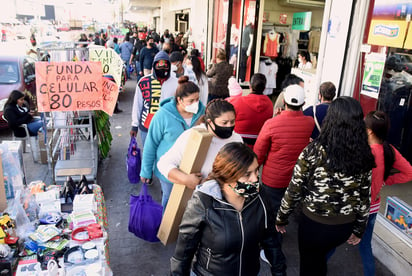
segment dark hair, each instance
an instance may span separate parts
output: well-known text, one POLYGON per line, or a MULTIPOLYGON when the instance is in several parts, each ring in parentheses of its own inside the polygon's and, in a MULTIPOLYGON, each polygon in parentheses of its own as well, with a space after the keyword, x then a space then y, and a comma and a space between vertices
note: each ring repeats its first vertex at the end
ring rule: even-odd
POLYGON ((294 111, 298 111, 301 110, 301 109, 304 104, 297 106, 291 105, 285 102, 285 106, 289 107, 287 108, 294 111))
POLYGON ((215 179, 221 186, 225 183, 231 183, 236 181, 244 176, 250 166, 257 157, 253 150, 243 143, 239 142, 232 142, 226 144, 221 148, 216 157, 212 166, 212 170, 207 179, 215 179))
POLYGON ((371 149, 368 143, 366 128, 363 118, 363 112, 360 103, 353 98, 344 96, 336 99, 330 105, 326 116, 322 124, 320 135, 310 147, 317 152, 317 148, 313 145, 320 143, 324 148, 328 158, 326 166, 330 172, 340 172, 349 175, 353 175, 366 172, 375 167, 374 157, 371 152, 371 149))
POLYGON ((283 81, 281 86, 282 90, 283 90, 290 85, 295 84, 299 85, 300 83, 305 81, 301 78, 293 74, 288 74, 283 81))
POLYGON ((188 96, 194 93, 199 93, 199 87, 194 83, 190 81, 189 80, 188 76, 180 76, 178 80, 178 84, 179 84, 176 90, 175 95, 176 100, 177 102, 178 98, 183 98, 188 96))
POLYGON ((193 67, 193 71, 195 74, 199 84, 203 84, 202 75, 206 75, 205 74, 201 67, 201 64, 197 56, 192 55, 187 58, 192 62, 193 67))
POLYGON ((17 104, 17 100, 21 98, 27 96, 24 93, 18 90, 13 90, 10 94, 4 106, 11 105, 15 105, 17 104))
POLYGON ((114 43, 118 43, 118 38, 116 37, 114 37, 113 40, 114 43))
POLYGON ((303 57, 304 57, 307 62, 310 62, 311 60, 309 52, 305 51, 299 51, 299 52, 298 54, 303 57))
POLYGON ((198 49, 194 48, 193 48, 190 53, 191 56, 198 56, 196 57, 200 56, 200 53, 198 49))
POLYGON ((211 101, 207 104, 205 112, 204 122, 206 123, 209 118, 212 122, 214 122, 216 118, 227 112, 232 112, 236 115, 235 109, 233 105, 227 101, 223 99, 218 98, 211 101))
POLYGON ((336 94, 336 89, 335 85, 331 82, 325 82, 321 84, 320 87, 319 91, 324 100, 328 101, 332 101, 334 98, 336 94))
POLYGON ((266 87, 266 83, 267 81, 265 75, 264 75, 260 73, 255 73, 251 78, 250 84, 252 92, 255 94, 262 95, 266 87))
POLYGON ((171 53, 169 59, 171 63, 176 62, 182 62, 184 58, 183 57, 182 53, 178 51, 175 51, 171 53))
POLYGON ((366 116, 364 121, 365 121, 366 128, 370 129, 373 133, 381 142, 383 146, 384 160, 385 169, 384 172, 384 181, 388 178, 391 170, 395 161, 395 154, 393 149, 390 145, 386 140, 390 127, 390 121, 386 113, 379 111, 370 111, 366 116))

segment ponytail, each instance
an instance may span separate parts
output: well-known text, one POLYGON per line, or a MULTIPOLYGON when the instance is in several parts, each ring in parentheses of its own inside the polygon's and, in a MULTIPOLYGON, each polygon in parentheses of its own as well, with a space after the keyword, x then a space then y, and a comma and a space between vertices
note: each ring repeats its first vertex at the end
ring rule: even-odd
POLYGON ((389 177, 390 173, 391 170, 395 161, 395 158, 394 151, 391 145, 386 141, 385 140, 383 144, 384 160, 384 168, 385 166, 384 175, 384 180, 385 180, 389 177))

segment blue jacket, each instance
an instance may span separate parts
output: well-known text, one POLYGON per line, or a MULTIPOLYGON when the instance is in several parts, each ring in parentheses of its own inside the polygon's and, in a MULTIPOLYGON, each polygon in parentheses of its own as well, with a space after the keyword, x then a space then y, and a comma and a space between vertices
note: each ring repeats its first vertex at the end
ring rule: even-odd
POLYGON ((128 41, 124 41, 119 47, 120 51, 120 55, 123 61, 129 61, 132 53, 133 48, 133 44, 132 44, 128 41))
POLYGON ((159 111, 156 112, 151 122, 148 132, 144 147, 140 176, 146 178, 151 179, 153 170, 154 168, 154 174, 161 180, 169 182, 166 177, 161 174, 157 167, 157 164, 161 156, 167 152, 172 146, 176 140, 185 130, 193 127, 201 116, 205 113, 205 108, 202 103, 199 102, 199 109, 197 113, 193 115, 191 123, 189 127, 176 108, 176 101, 175 97, 170 97, 161 102, 159 111))
POLYGON ((141 51, 139 55, 139 59, 141 71, 143 71, 143 69, 152 69, 153 64, 155 56, 160 51, 155 47, 153 47, 150 49, 146 47, 144 47, 141 51))

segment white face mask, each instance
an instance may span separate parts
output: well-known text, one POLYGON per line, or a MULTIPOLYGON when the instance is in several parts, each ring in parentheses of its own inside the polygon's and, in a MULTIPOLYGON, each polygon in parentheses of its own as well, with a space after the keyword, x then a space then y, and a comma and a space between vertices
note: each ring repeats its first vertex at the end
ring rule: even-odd
POLYGON ((193 65, 186 65, 186 69, 190 71, 193 71, 193 65))
POLYGON ((198 112, 199 106, 199 101, 195 101, 197 102, 193 102, 192 104, 188 105, 185 106, 185 111, 191 113, 196 114, 198 112))
POLYGON ((298 58, 298 62, 301 63, 303 62, 302 58, 298 58))
POLYGON ((172 72, 176 72, 178 69, 176 65, 175 64, 171 64, 171 70, 172 72))

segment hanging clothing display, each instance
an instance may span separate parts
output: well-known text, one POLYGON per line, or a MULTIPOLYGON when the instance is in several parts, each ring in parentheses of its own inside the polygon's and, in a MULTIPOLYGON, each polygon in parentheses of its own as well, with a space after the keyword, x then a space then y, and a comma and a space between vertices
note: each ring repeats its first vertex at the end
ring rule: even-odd
POLYGON ((272 57, 276 57, 278 56, 279 48, 279 35, 273 30, 270 31, 270 32, 266 34, 264 42, 264 46, 263 53, 265 56, 272 57))
POLYGON ((262 61, 261 61, 259 65, 259 73, 262 73, 266 78, 266 88, 263 93, 265 95, 270 95, 273 93, 273 89, 277 87, 276 84, 276 75, 278 71, 278 65, 274 62, 269 59, 266 60, 262 61))
POLYGON ((320 40, 321 34, 320 30, 312 30, 309 34, 309 40, 308 51, 311 53, 319 53, 320 40))

